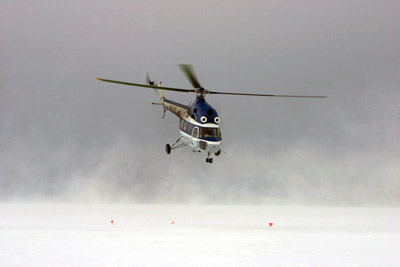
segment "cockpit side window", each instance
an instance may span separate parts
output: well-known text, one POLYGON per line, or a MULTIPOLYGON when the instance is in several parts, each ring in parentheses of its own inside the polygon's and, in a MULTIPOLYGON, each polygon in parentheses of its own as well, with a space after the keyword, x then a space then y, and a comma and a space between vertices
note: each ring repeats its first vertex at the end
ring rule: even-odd
POLYGON ((188 125, 187 121, 184 121, 183 126, 183 131, 185 131, 186 133, 187 127, 187 123, 188 125))
POLYGON ((193 124, 189 123, 187 133, 191 134, 190 133, 192 132, 193 124))

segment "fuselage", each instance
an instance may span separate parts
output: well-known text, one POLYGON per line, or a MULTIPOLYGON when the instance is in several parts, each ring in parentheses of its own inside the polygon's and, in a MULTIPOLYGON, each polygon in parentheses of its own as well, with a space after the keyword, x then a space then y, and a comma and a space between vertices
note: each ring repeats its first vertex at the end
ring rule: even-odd
POLYGON ((189 106, 188 106, 163 98, 162 103, 164 107, 176 115, 180 118, 179 127, 179 131, 184 142, 192 147, 195 151, 211 153, 221 153, 222 138, 219 123, 221 122, 217 112, 210 104, 206 102, 204 98, 197 97, 193 103, 189 106))

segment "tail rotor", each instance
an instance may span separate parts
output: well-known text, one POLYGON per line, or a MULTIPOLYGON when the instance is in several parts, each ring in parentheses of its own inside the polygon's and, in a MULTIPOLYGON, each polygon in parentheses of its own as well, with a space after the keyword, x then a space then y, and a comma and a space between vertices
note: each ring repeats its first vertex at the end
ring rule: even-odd
MULTIPOLYGON (((146 84, 150 85, 151 86, 159 86, 154 82, 156 81, 152 81, 149 76, 148 71, 146 74, 146 84)), ((159 89, 154 88, 154 91, 155 95, 158 95, 159 91, 159 89)))
POLYGON ((150 78, 148 72, 146 74, 146 84, 150 85, 154 85, 155 82, 150 80, 150 78))
POLYGON ((146 84, 151 85, 154 90, 155 94, 157 95, 159 94, 161 99, 165 98, 164 97, 164 95, 161 89, 157 89, 157 87, 161 87, 162 83, 161 80, 159 83, 155 83, 157 82, 151 80, 149 75, 147 71, 146 76, 146 84))

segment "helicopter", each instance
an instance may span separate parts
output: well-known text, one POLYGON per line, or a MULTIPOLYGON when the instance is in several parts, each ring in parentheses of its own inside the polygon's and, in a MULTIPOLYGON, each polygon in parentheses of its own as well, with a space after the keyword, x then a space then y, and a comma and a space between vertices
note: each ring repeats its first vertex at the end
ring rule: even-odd
POLYGON ((306 98, 326 98, 327 96, 282 95, 241 93, 210 91, 202 87, 191 65, 181 64, 180 68, 194 88, 192 89, 187 89, 168 87, 162 86, 162 82, 151 81, 148 72, 146 76, 146 84, 142 84, 112 80, 100 78, 94 78, 100 81, 125 85, 155 89, 159 94, 161 103, 151 103, 154 105, 161 105, 164 111, 162 118, 164 118, 167 110, 176 115, 179 119, 179 129, 180 137, 173 145, 165 144, 165 153, 170 154, 172 150, 186 146, 190 146, 194 152, 203 152, 207 153, 206 163, 213 163, 213 159, 210 155, 220 156, 222 152, 222 137, 220 129, 221 118, 219 116, 217 111, 205 100, 205 96, 209 94, 231 95, 240 96, 269 97, 283 97, 306 98), (195 100, 188 105, 185 105, 165 98, 163 90, 196 94, 195 100))

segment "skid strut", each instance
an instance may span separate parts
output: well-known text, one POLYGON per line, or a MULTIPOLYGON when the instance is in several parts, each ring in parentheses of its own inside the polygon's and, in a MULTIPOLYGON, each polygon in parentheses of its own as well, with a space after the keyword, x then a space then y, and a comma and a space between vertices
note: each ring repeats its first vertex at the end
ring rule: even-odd
POLYGON ((166 144, 165 149, 167 154, 170 154, 171 152, 171 150, 186 146, 187 144, 180 140, 183 138, 181 136, 172 146, 168 144, 166 144), (181 142, 182 143, 177 143, 179 142, 181 141, 181 142))

